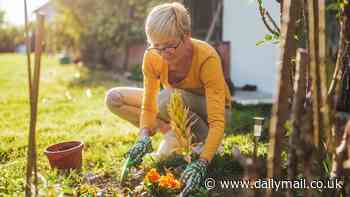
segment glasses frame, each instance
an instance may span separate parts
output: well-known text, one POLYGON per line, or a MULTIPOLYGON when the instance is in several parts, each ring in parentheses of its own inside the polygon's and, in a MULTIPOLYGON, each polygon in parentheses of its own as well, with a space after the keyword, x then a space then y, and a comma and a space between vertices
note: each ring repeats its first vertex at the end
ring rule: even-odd
POLYGON ((158 53, 161 54, 165 51, 168 50, 173 49, 175 53, 176 50, 180 45, 183 41, 181 38, 180 40, 176 45, 172 46, 168 46, 160 48, 156 47, 149 46, 146 50, 148 51, 153 50, 154 50, 158 53))

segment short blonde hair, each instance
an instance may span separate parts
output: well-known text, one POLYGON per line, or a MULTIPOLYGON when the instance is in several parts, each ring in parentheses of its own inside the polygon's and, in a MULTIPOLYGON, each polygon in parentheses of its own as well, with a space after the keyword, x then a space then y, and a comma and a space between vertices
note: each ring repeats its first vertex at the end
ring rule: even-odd
POLYGON ((159 5, 153 8, 147 17, 145 25, 145 30, 147 37, 148 42, 152 44, 155 40, 159 41, 171 37, 181 37, 191 32, 191 19, 190 15, 188 11, 182 4, 175 2, 171 3, 167 3, 159 5))

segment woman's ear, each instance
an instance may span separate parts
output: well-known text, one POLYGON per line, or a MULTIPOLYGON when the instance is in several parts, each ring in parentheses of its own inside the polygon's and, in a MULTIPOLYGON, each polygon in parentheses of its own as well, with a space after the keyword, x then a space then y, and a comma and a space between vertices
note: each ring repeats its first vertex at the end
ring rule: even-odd
POLYGON ((184 42, 190 42, 191 38, 191 34, 189 33, 187 34, 185 34, 183 38, 184 38, 184 42))
POLYGON ((188 38, 189 40, 192 36, 192 33, 190 31, 189 33, 185 33, 184 36, 185 40, 186 39, 188 38))

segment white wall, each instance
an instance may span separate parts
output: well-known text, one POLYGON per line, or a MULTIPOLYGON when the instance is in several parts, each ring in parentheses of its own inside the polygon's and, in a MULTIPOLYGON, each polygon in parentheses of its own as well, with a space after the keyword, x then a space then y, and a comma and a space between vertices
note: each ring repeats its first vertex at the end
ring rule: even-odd
MULTIPOLYGON (((260 17, 257 5, 256 0, 224 0, 223 21, 223 41, 231 41, 231 77, 236 87, 237 86, 242 86, 246 84, 252 84, 257 85, 258 89, 274 94, 275 90, 277 75, 277 68, 276 64, 278 56, 278 45, 270 43, 258 46, 256 46, 256 42, 263 39, 268 32, 265 27, 260 17)), ((264 5, 279 25, 279 4, 274 0, 264 0, 264 5)))

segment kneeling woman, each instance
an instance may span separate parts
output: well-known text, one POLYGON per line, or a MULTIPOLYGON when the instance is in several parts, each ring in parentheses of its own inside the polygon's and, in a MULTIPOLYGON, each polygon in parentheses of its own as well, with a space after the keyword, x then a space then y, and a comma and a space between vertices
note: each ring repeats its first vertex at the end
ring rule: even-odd
POLYGON ((199 120, 192 128, 196 141, 205 143, 200 154, 200 158, 189 164, 182 175, 182 179, 186 184, 185 193, 194 189, 206 175, 208 166, 223 138, 225 125, 230 117, 230 94, 229 89, 224 79, 220 58, 215 49, 205 42, 191 38, 191 19, 189 14, 182 4, 176 3, 166 3, 153 8, 146 20, 145 29, 150 46, 145 52, 142 66, 144 79, 144 88, 117 87, 108 91, 106 98, 106 104, 111 111, 121 117, 140 127, 140 136, 135 145, 127 152, 131 159, 137 162, 141 162, 144 155, 151 151, 151 137, 158 129, 164 133, 164 138, 156 154, 166 156, 172 153, 178 146, 174 132, 170 130, 167 108, 172 91, 176 89, 180 91, 185 104, 199 120), (161 83, 164 88, 159 93, 161 83))

